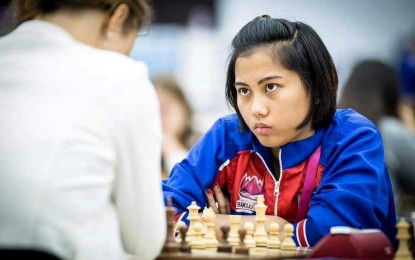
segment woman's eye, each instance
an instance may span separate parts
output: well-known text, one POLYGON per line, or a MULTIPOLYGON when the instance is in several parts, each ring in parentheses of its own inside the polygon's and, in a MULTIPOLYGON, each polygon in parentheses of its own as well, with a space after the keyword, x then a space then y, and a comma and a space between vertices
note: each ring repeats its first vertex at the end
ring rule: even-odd
POLYGON ((271 92, 277 89, 279 87, 275 84, 270 84, 266 85, 266 90, 267 92, 271 92))
POLYGON ((247 95, 251 92, 247 89, 245 88, 240 88, 239 90, 238 88, 238 93, 242 95, 247 95))

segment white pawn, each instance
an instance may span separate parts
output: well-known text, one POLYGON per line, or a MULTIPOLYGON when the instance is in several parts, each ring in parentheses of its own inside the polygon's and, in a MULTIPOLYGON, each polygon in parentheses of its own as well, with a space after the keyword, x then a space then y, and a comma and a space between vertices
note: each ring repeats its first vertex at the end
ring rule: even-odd
POLYGON ((195 224, 194 222, 194 230, 195 234, 193 238, 192 242, 190 245, 192 249, 205 249, 205 245, 202 232, 202 225, 200 222, 196 222, 195 224))
POLYGON ((275 249, 281 248, 281 243, 279 239, 279 224, 274 222, 273 221, 270 225, 269 229, 269 233, 270 235, 267 244, 267 248, 277 248, 275 249))
POLYGON ((241 222, 241 215, 229 215, 230 229, 229 237, 228 238, 228 242, 233 246, 238 246, 240 242, 239 235, 238 231, 239 231, 240 226, 241 222))
POLYGON ((251 222, 245 222, 244 227, 246 230, 246 235, 244 241, 247 248, 254 248, 256 247, 256 243, 253 237, 254 229, 254 224, 251 222))
POLYGON ((209 209, 205 206, 202 212, 201 218, 202 224, 203 222, 202 230, 202 234, 205 235, 207 230, 205 229, 207 229, 206 224, 206 219, 205 221, 206 214, 208 210, 209 209))
POLYGON ((205 223, 206 227, 206 230, 204 238, 205 247, 208 248, 217 248, 219 244, 218 240, 216 239, 215 228, 215 222, 216 216, 212 208, 210 208, 206 210, 204 218, 205 223))
MULTIPOLYGON (((180 228, 184 226, 187 226, 185 222, 183 221, 178 221, 175 226, 175 233, 179 233, 178 234, 180 233, 180 228)), ((181 239, 180 235, 177 235, 175 238, 176 242, 179 243, 181 242, 181 239)))
POLYGON ((292 237, 293 237, 293 234, 294 228, 292 224, 285 224, 284 227, 284 238, 281 244, 281 249, 284 250, 296 250, 296 245, 292 237))

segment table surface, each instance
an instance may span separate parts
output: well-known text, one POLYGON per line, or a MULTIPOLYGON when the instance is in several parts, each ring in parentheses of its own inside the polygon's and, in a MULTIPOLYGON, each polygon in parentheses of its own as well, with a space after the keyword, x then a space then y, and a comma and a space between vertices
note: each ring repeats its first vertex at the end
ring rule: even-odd
POLYGON ((296 250, 292 250, 270 249, 263 247, 264 248, 258 247, 249 249, 249 255, 238 254, 232 253, 220 253, 215 250, 217 249, 192 249, 191 253, 163 253, 156 259, 160 260, 181 259, 288 259, 301 259, 305 257, 307 253, 311 252, 311 248, 296 248, 296 250))

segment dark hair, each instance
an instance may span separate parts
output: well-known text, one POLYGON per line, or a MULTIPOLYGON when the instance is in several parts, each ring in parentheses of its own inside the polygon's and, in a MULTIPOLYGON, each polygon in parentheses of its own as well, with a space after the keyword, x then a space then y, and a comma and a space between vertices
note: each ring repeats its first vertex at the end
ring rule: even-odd
POLYGON ((341 108, 351 108, 362 114, 368 118, 376 124, 383 115, 398 117, 398 104, 400 96, 399 82, 399 78, 396 70, 390 66, 380 61, 374 60, 366 60, 356 64, 351 73, 342 90, 341 98, 338 107, 341 108))
POLYGON ((237 105, 237 94, 234 86, 235 80, 235 64, 238 57, 247 56, 255 50, 261 48, 270 47, 272 51, 273 59, 280 62, 286 69, 294 71, 299 75, 311 98, 309 113, 303 121, 296 129, 300 129, 308 124, 311 121, 312 128, 325 128, 329 126, 333 118, 336 108, 336 99, 338 82, 337 73, 331 57, 326 47, 316 32, 309 26, 300 22, 292 22, 282 19, 271 18, 269 15, 262 15, 254 19, 243 27, 234 38, 232 42, 232 50, 228 67, 226 85, 226 97, 228 101, 236 111, 238 115, 242 129, 247 131, 248 127, 242 117, 237 105))
POLYGON ((112 13, 118 5, 124 3, 128 5, 130 9, 129 15, 124 25, 124 33, 133 28, 140 28, 143 24, 151 19, 151 7, 148 0, 12 0, 12 6, 14 13, 14 18, 17 25, 18 25, 25 21, 33 19, 38 15, 52 13, 61 9, 65 9, 80 10, 90 8, 96 9, 112 13))

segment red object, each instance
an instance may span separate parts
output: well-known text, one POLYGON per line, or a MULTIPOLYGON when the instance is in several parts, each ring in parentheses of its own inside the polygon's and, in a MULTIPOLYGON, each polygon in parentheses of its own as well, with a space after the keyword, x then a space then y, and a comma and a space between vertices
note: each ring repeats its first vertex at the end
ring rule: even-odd
POLYGON ((331 257, 361 259, 393 259, 394 255, 394 250, 391 243, 384 233, 379 230, 375 229, 360 230, 347 227, 333 227, 330 233, 320 240, 312 250, 305 258, 331 257))

